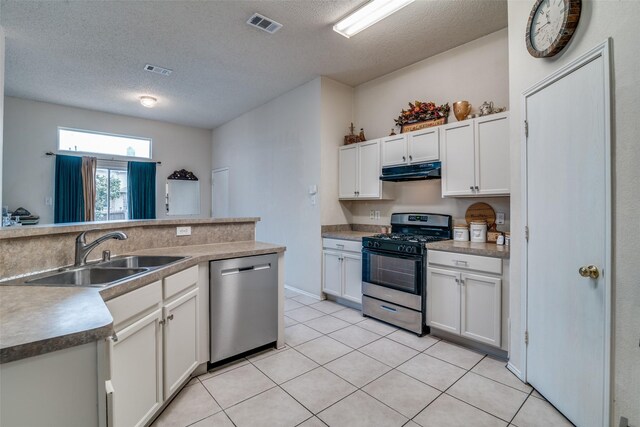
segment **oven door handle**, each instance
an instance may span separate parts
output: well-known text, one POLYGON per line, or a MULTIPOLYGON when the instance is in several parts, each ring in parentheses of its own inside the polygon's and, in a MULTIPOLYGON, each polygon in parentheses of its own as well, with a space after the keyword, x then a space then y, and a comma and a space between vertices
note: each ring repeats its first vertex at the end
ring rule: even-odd
POLYGON ((410 255, 394 252, 379 250, 374 250, 366 248, 363 248, 362 253, 365 254, 394 257, 395 258, 411 260, 419 261, 423 259, 423 255, 414 254, 416 255, 410 255))

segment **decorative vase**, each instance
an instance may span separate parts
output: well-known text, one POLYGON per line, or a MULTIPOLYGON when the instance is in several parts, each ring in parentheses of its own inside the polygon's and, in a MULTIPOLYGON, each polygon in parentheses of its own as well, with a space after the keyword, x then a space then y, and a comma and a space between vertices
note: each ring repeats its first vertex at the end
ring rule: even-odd
POLYGON ((453 104, 453 108, 454 114, 457 120, 460 121, 464 120, 469 114, 471 111, 471 104, 467 101, 459 101, 454 103, 453 104))

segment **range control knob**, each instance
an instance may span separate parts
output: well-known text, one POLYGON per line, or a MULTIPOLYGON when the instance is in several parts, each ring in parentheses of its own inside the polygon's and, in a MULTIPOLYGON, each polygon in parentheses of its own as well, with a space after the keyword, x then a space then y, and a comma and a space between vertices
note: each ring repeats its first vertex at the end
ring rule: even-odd
POLYGON ((399 245, 397 250, 400 252, 404 251, 405 246, 403 245, 399 245))
POLYGON ((375 247, 373 248, 379 248, 380 246, 380 242, 374 242, 373 246, 375 247))
POLYGON ((406 252, 411 253, 416 253, 416 248, 414 247, 409 246, 406 248, 406 252))

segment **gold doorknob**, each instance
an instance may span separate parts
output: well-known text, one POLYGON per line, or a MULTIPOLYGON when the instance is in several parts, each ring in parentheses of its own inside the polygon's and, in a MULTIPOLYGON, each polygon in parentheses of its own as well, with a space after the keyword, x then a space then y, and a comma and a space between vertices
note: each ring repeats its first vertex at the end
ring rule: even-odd
POLYGON ((600 275, 599 269, 596 266, 592 265, 587 265, 589 266, 584 266, 579 268, 579 274, 583 277, 588 278, 597 279, 600 275))

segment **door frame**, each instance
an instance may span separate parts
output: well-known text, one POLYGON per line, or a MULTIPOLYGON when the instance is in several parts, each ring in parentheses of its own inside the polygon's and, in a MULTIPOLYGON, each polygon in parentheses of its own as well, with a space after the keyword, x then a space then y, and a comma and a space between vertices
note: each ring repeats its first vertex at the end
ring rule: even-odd
MULTIPOLYGON (((213 217, 214 209, 214 199, 213 194, 214 188, 214 174, 219 172, 223 172, 225 171, 229 172, 229 167, 223 167, 221 168, 217 168, 212 170, 211 175, 210 190, 211 200, 210 213, 211 217, 213 217)), ((228 197, 227 198, 227 209, 228 207, 229 197, 228 197)), ((228 196, 228 186, 227 184, 227 196, 228 196)), ((229 179, 229 175, 228 173, 228 177, 229 179)))
POLYGON ((524 228, 528 225, 528 183, 526 122, 527 118, 527 99, 535 94, 594 60, 602 56, 604 64, 604 98, 605 164, 605 261, 602 273, 605 285, 604 300, 605 317, 604 334, 605 345, 604 358, 604 396, 608 397, 604 403, 604 420, 608 422, 611 416, 611 359, 612 337, 612 225, 612 193, 611 164, 612 160, 611 145, 612 134, 611 125, 611 106, 612 102, 611 79, 611 59, 610 52, 611 38, 606 40, 568 64, 548 76, 523 92, 521 99, 521 110, 523 114, 523 119, 520 125, 521 135, 521 201, 523 226, 520 232, 523 240, 521 259, 521 330, 522 378, 526 383, 527 377, 527 345, 524 338, 528 330, 528 244, 524 228))

